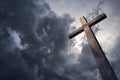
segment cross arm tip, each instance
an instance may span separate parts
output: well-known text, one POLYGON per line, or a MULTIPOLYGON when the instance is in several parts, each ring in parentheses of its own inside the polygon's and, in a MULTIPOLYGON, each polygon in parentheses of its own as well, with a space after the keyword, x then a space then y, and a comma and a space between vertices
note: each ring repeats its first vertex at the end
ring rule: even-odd
POLYGON ((68 35, 69 39, 72 39, 74 37, 71 33, 68 35))
POLYGON ((79 20, 81 21, 84 17, 85 20, 85 16, 82 16, 79 20))
POLYGON ((106 19, 107 17, 108 16, 104 13, 101 14, 102 16, 103 14, 106 19))

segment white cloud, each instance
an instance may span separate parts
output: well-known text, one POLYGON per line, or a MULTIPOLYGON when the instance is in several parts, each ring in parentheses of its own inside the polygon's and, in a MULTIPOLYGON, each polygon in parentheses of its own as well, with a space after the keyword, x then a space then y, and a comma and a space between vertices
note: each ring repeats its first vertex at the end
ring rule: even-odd
POLYGON ((27 44, 23 45, 20 43, 22 42, 20 36, 20 34, 19 33, 15 31, 10 28, 7 28, 8 32, 10 35, 11 43, 13 44, 10 44, 13 49, 18 48, 19 48, 20 50, 25 49, 29 46, 27 44))

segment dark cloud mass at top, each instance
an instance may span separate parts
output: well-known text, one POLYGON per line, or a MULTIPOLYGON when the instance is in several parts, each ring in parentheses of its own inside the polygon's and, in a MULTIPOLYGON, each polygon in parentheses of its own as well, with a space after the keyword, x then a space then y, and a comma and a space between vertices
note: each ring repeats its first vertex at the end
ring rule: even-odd
POLYGON ((73 21, 69 14, 65 14, 62 16, 58 16, 52 11, 51 10, 48 4, 43 0, 0 0, 0 80, 69 80, 69 77, 59 73, 58 68, 64 66, 65 62, 65 55, 63 58, 62 51, 66 50, 67 42, 67 36, 68 30, 70 25, 73 21))

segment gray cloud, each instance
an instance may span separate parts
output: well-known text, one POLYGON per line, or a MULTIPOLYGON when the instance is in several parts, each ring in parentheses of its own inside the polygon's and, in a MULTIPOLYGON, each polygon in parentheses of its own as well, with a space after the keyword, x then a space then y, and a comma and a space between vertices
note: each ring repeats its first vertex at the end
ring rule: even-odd
POLYGON ((66 60, 65 58, 68 55, 64 56, 62 55, 66 53, 62 53, 60 52, 66 50, 67 42, 68 38, 67 37, 68 30, 70 25, 73 21, 73 20, 68 13, 62 16, 58 16, 52 11, 51 10, 48 4, 43 0, 34 1, 32 0, 18 0, 20 1, 12 0, 13 1, 5 0, 1 0, 0 3, 0 18, 1 16, 0 23, 1 24, 0 31, 0 45, 1 43, 0 50, 0 80, 55 80, 69 80, 69 78, 62 74, 60 74, 58 70, 60 67, 63 68, 66 60), (19 39, 19 45, 23 45, 27 44, 26 48, 21 50, 16 45, 14 41, 14 37, 12 37, 14 32, 19 39), (21 34, 18 37, 17 33, 21 34), (8 29, 10 29, 10 33, 8 29))

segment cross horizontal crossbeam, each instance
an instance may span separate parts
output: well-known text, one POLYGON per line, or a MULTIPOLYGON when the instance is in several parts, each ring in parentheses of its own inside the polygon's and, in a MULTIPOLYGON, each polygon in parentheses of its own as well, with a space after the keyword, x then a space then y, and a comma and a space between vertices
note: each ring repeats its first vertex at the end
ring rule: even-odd
POLYGON ((102 14, 98 16, 89 22, 83 25, 82 26, 71 33, 69 35, 70 40, 72 38, 78 34, 84 31, 84 29, 86 26, 90 26, 90 27, 101 21, 107 17, 104 12, 103 14, 102 12, 102 14))

